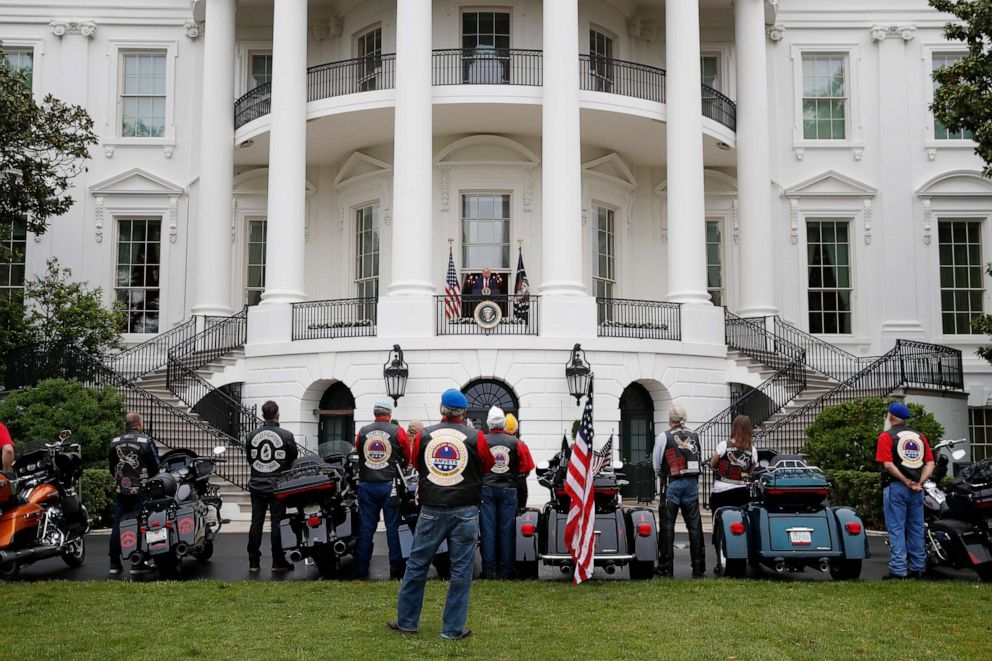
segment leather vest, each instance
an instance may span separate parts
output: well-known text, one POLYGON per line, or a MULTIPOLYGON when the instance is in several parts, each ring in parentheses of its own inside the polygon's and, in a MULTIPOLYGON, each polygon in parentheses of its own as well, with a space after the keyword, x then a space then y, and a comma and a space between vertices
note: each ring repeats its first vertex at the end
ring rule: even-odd
POLYGON ((754 468, 753 452, 751 448, 746 451, 737 449, 732 442, 728 442, 727 449, 719 459, 714 470, 716 479, 726 482, 744 485, 748 476, 754 468))
POLYGON ((417 465, 420 477, 418 489, 421 504, 439 507, 453 507, 479 505, 481 498, 483 467, 477 444, 480 431, 451 420, 427 427, 421 434, 417 460, 417 465))
MULTIPOLYGON (((893 427, 887 432, 891 439, 892 445, 891 453, 892 457, 892 462, 905 477, 914 482, 919 482, 922 475, 922 471, 925 461, 927 442, 921 434, 903 425, 898 425, 893 427)), ((883 488, 895 480, 883 467, 881 472, 883 488)))
POLYGON ((358 434, 359 478, 361 482, 388 482, 399 476, 398 466, 404 463, 403 450, 399 442, 399 426, 385 421, 376 421, 361 428, 358 434))
POLYGON ((294 436, 290 431, 281 428, 276 422, 265 422, 262 426, 251 432, 246 439, 246 455, 250 468, 249 488, 270 493, 274 488, 277 476, 292 466, 298 454, 294 436))
POLYGON ((156 473, 153 469, 154 463, 151 456, 152 448, 149 436, 139 431, 130 431, 112 440, 110 447, 110 452, 112 459, 113 476, 117 486, 117 492, 121 494, 136 495, 142 493, 143 483, 156 473))
POLYGON ((698 477, 700 472, 700 447, 698 434, 681 428, 672 428, 665 432, 666 443, 663 454, 662 471, 669 479, 694 478, 698 477))
POLYGON ((517 437, 503 432, 495 432, 487 435, 486 440, 495 461, 491 471, 483 476, 482 482, 484 486, 503 488, 516 488, 519 469, 519 457, 517 447, 517 437))

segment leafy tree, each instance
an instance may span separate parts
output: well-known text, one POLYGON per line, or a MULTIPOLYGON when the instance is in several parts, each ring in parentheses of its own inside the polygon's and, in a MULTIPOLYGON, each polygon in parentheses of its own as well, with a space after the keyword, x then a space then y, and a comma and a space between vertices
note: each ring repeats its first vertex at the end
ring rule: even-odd
POLYGON ((934 93, 934 101, 931 108, 936 118, 951 131, 969 130, 977 144, 976 152, 985 163, 984 175, 992 178, 992 47, 992 0, 929 0, 929 4, 937 10, 954 15, 961 21, 945 24, 944 33, 948 39, 965 42, 969 48, 966 54, 954 64, 936 69, 932 74, 939 86, 934 93))
MULTIPOLYGON (((826 470, 878 472, 879 468, 875 458, 878 436, 883 430, 884 418, 888 405, 897 399, 863 398, 825 408, 806 431, 807 441, 803 452, 810 463, 826 470)), ((906 403, 913 417, 908 425, 924 435, 933 445, 944 435, 944 427, 919 404, 906 403)))
POLYGON ((69 190, 73 178, 85 169, 84 161, 89 157, 89 148, 97 143, 92 120, 84 108, 64 103, 51 95, 46 96, 40 104, 35 101, 25 73, 12 70, 0 50, 0 221, 8 224, 18 218, 26 218, 27 230, 37 234, 45 233, 50 219, 65 213, 73 203, 69 190))

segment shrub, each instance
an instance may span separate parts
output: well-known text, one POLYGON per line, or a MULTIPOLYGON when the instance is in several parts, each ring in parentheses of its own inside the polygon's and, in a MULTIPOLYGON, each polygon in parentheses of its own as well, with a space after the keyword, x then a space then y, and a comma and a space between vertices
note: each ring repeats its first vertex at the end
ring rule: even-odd
POLYGON ((115 483, 107 468, 84 469, 81 484, 81 495, 92 525, 96 527, 107 527, 111 525, 114 507, 115 491, 115 483))
MULTIPOLYGON (((882 431, 887 406, 896 399, 862 398, 823 409, 806 433, 807 437, 804 453, 810 463, 827 470, 874 471, 878 468, 875 457, 878 436, 882 431)), ((907 403, 912 414, 911 427, 925 435, 932 445, 944 434, 944 427, 919 404, 907 403)))
POLYGON ((18 445, 19 454, 29 445, 57 440, 59 430, 68 429, 73 431, 72 442, 80 444, 85 467, 105 467, 109 442, 124 431, 124 398, 111 387, 90 388, 74 380, 48 379, 41 381, 36 387, 10 394, 0 405, 0 420, 6 424, 18 445))
POLYGON ((878 471, 870 472, 847 470, 830 470, 827 474, 833 486, 831 504, 850 506, 858 512, 867 527, 881 530, 885 530, 880 475, 878 471))

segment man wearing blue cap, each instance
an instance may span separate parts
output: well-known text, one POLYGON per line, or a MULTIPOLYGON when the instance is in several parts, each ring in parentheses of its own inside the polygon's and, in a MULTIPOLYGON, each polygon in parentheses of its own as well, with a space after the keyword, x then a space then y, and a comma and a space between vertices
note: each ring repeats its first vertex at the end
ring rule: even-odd
POLYGON ((882 464, 883 507, 890 548, 889 573, 885 579, 905 579, 911 577, 921 578, 926 569, 924 534, 924 502, 923 485, 933 472, 935 464, 931 449, 925 437, 907 426, 904 422, 912 417, 906 404, 896 402, 889 405, 886 416, 885 429, 878 437, 876 460, 882 464))
POLYGON ((426 428, 413 439, 412 462, 419 474, 418 496, 421 508, 410 555, 398 598, 398 618, 386 625, 393 632, 412 634, 418 631, 428 569, 441 542, 447 540, 450 554, 451 576, 444 609, 441 638, 457 640, 471 636, 471 631, 465 628, 469 596, 473 575, 475 553, 479 532, 479 508, 482 492, 482 478, 494 466, 494 460, 481 430, 472 429, 463 422, 468 403, 464 395, 458 390, 450 389, 443 393, 440 406, 441 423, 426 428))
POLYGON ((393 406, 389 400, 383 399, 375 402, 373 409, 375 421, 361 428, 356 436, 356 450, 359 457, 359 506, 360 524, 355 556, 356 575, 360 579, 368 578, 370 561, 374 546, 373 539, 381 511, 385 520, 391 579, 401 579, 403 574, 403 562, 398 530, 399 522, 399 510, 389 502, 394 480, 400 476, 400 470, 410 462, 410 444, 404 429, 390 422, 393 406))

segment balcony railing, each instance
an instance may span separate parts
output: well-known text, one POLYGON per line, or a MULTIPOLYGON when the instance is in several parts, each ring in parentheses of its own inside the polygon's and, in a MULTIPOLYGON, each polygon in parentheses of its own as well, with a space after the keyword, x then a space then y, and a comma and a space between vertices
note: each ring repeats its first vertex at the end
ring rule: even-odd
POLYGON ((580 86, 582 90, 615 94, 665 103, 665 84, 666 74, 663 69, 632 62, 586 54, 579 54, 580 86))
POLYGON ((702 85, 702 112, 703 116, 707 117, 729 128, 736 132, 736 104, 728 97, 713 88, 706 85, 702 85))
POLYGON ((462 296, 460 304, 453 304, 443 295, 435 296, 436 335, 440 336, 453 335, 539 335, 540 296, 527 294, 528 295, 462 296), (484 301, 492 301, 499 307, 500 313, 497 321, 484 317, 476 318, 476 307, 484 301))
POLYGON ((271 83, 265 83, 250 90, 235 101, 235 125, 236 129, 254 120, 267 115, 271 113, 271 83))
POLYGON ((292 341, 300 340, 354 337, 376 337, 377 298, 352 298, 302 302, 292 304, 292 341))
POLYGON ((501 85, 542 86, 542 50, 466 48, 464 49, 439 49, 433 51, 433 85, 501 85))
POLYGON ((681 304, 675 303, 628 299, 606 298, 597 298, 598 318, 598 336, 605 337, 648 339, 681 340, 681 304))

